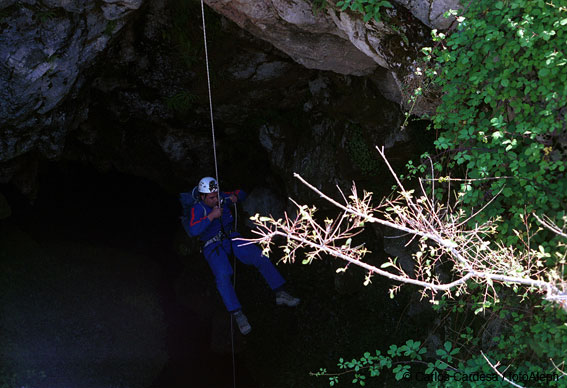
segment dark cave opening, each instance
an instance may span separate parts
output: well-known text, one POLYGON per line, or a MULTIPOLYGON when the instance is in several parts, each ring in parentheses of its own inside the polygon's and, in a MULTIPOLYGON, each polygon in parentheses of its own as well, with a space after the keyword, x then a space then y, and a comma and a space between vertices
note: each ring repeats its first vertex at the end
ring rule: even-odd
MULTIPOLYGON (((32 203, 9 184, 0 185, 0 191, 5 194, 12 208, 12 216, 7 220, 0 220, 0 227, 7 229, 9 225, 19 228, 41 247, 51 245, 54 241, 79 243, 85 246, 104 246, 146 257, 155 263, 158 271, 155 291, 166 327, 163 345, 167 354, 166 362, 149 388, 173 387, 232 387, 232 357, 230 353, 218 353, 210 348, 211 323, 201 312, 183 303, 176 289, 187 267, 184 257, 175 252, 175 240, 183 231, 178 219, 181 212, 176 193, 168 192, 149 180, 115 171, 100 172, 90 166, 75 162, 49 162, 42 165, 38 175, 39 187, 37 198, 32 203)), ((41 377, 41 386, 57 387, 77 383, 72 377, 56 375, 63 372, 63 368, 53 368, 54 360, 43 362, 39 356, 28 362, 38 369, 51 368, 54 372, 41 377)), ((247 370, 244 362, 239 362, 240 355, 236 353, 237 379, 239 386, 253 387, 257 385, 247 370)), ((105 267, 118 257, 99 255, 95 266, 105 267)), ((119 283, 125 273, 134 269, 127 266, 137 263, 114 266, 124 273, 115 274, 119 283)), ((48 293, 36 297, 47 303, 54 303, 58 295, 48 293)), ((50 264, 62 267, 61 271, 65 272, 66 261, 55 258, 50 264)), ((42 281, 49 284, 59 282, 59 274, 50 281, 50 273, 46 273, 42 281)), ((91 361, 87 352, 84 362, 95 362, 98 352, 93 352, 91 361)), ((81 386, 85 388, 91 387, 88 381, 82 381, 81 386)), ((145 356, 128 353, 133 358, 145 356)), ((93 282, 91 287, 98 287, 97 283, 93 282)), ((135 363, 135 360, 121 360, 135 363)), ((31 293, 36 293, 31 285, 31 293)), ((227 323, 230 317, 226 314, 227 323)))
MULTIPOLYGON (((111 261, 120 260, 119 254, 102 255, 95 266, 110 266, 116 269, 118 281, 128 286, 133 282, 126 272, 136 266, 155 265, 155 291, 165 324, 164 337, 158 345, 163 346, 166 359, 154 373, 148 388, 203 387, 232 387, 232 356, 230 350, 230 321, 216 293, 213 277, 206 263, 197 251, 184 256, 175 249, 181 238, 187 240, 179 221, 181 210, 176 193, 148 179, 110 169, 102 172, 88 164, 72 161, 43 162, 39 170, 39 187, 37 199, 31 203, 11 185, 0 185, 0 190, 12 205, 13 215, 0 223, 12 223, 28 234, 36 242, 50 246, 55 241, 77 241, 81 244, 107 246, 119 251, 147 258, 148 262, 131 260, 120 266, 111 261)), ((432 323, 432 315, 426 311, 408 319, 406 312, 412 302, 410 286, 392 301, 388 295, 389 283, 377 279, 368 287, 363 287, 364 272, 354 267, 340 278, 335 272, 340 263, 325 259, 306 266, 299 263, 280 266, 295 292, 304 300, 297 310, 289 311, 272 306, 271 295, 254 271, 240 266, 238 270, 239 293, 254 328, 253 335, 245 338, 236 333, 236 377, 238 386, 251 387, 309 386, 323 383, 308 375, 322 367, 333 367, 339 357, 358 357, 361 350, 385 349, 395 341, 404 341, 409 338, 422 339, 432 323)), ((108 381, 126 387, 137 387, 131 377, 123 377, 111 369, 99 369, 108 375, 108 381)), ((412 144, 410 153, 404 146, 391 152, 393 165, 402 165, 408 153, 417 154, 412 144)), ((49 387, 67 387, 70 380, 64 381, 53 375, 49 387)), ((248 174, 244 177, 245 185, 258 179, 258 174, 248 174)), ((379 180, 382 190, 389 188, 388 179, 379 180)), ((372 242, 378 252, 382 249, 380 240, 372 242)), ((82 388, 100 387, 83 381, 82 388)), ((371 233, 363 236, 371 241, 376 237, 371 233)), ((56 273, 52 277, 56 282, 60 275, 56 273)))
POLYGON ((72 162, 56 162, 46 164, 39 172, 39 195, 27 212, 24 222, 32 227, 32 233, 39 238, 55 238, 51 233, 62 234, 69 238, 77 238, 99 242, 106 244, 141 249, 145 251, 156 249, 173 234, 176 226, 176 216, 179 212, 177 207, 176 198, 146 179, 113 171, 101 173, 89 166, 72 162), (57 225, 53 230, 45 229, 50 225, 57 225))
MULTIPOLYGON (((80 83, 56 113, 66 113, 67 121, 36 128, 55 138, 65 132, 62 161, 41 161, 37 182, 25 182, 40 189, 31 204, 12 184, 0 184, 0 201, 5 194, 13 214, 0 222, 0 291, 0 374, 0 387, 160 388, 233 386, 228 315, 216 291, 213 277, 196 244, 187 237, 179 222, 181 210, 176 197, 180 186, 194 181, 196 174, 213 175, 199 6, 186 0, 146 3, 97 60, 81 71, 80 83), (32 376, 16 383, 4 377, 3 359, 19 364, 14 373, 32 376)), ((412 120, 402 137, 396 129, 402 116, 397 104, 381 97, 387 70, 381 69, 368 78, 304 68, 269 42, 254 38, 231 21, 205 7, 211 40, 211 67, 222 189, 270 188, 283 203, 288 196, 325 206, 306 190, 295 190, 292 172, 303 172, 334 188, 335 178, 352 179, 378 197, 388 194, 393 181, 373 147, 391 141, 387 157, 399 174, 408 160, 431 148, 432 134, 424 129, 428 122, 412 120), (357 150, 347 130, 353 125, 367 145, 357 150), (251 68, 252 76, 240 76, 251 68)), ((391 283, 375 278, 370 287, 363 287, 364 272, 357 267, 338 275, 335 269, 345 264, 327 257, 310 265, 279 265, 302 304, 295 311, 274 307, 272 295, 254 270, 238 266, 238 291, 254 330, 245 338, 236 333, 236 386, 244 387, 324 386, 326 382, 309 376, 321 367, 333 369, 339 357, 350 358, 411 338, 423 340, 433 318, 427 311, 411 316, 405 311, 421 309, 409 286, 392 300, 387 296, 391 283)), ((369 232, 364 235, 377 256, 383 255, 382 233, 369 232)), ((8 179, 29 179, 36 169, 21 158, 21 176, 8 174, 8 179)), ((113 19, 103 33, 112 37, 116 24, 113 19)), ((56 68, 61 58, 53 54, 49 68, 56 68)), ((327 207, 320 214, 337 214, 327 207)), ((31 144, 27 154, 36 152, 31 144)))

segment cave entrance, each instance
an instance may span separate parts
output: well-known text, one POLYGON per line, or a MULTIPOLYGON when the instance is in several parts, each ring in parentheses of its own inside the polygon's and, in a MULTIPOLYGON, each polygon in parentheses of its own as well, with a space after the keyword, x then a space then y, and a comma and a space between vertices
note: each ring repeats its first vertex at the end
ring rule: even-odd
MULTIPOLYGON (((26 233, 38 248, 29 258, 21 246, 14 247, 14 261, 8 264, 16 284, 0 301, 11 312, 0 319, 18 330, 27 317, 42 322, 40 326, 33 324, 19 337, 17 330, 8 338, 13 348, 27 350, 14 353, 24 367, 16 372, 24 373, 31 368, 46 372, 47 377, 39 383, 49 387, 80 386, 84 388, 107 386, 169 388, 193 386, 232 387, 232 364, 230 346, 214 348, 213 341, 221 342, 228 337, 229 323, 206 263, 200 255, 180 256, 175 249, 176 236, 184 233, 178 218, 181 211, 177 196, 149 180, 115 171, 101 172, 90 166, 75 162, 50 162, 40 168, 38 198, 31 206, 6 185, 0 188, 13 206, 13 214, 8 220, 26 233), (38 356, 49 353, 58 348, 59 365, 51 364, 38 356), (68 364, 89 366, 87 370, 70 371, 61 367, 68 364), (110 353, 113 365, 98 365, 94 359, 108 360, 110 353), (83 247, 94 247, 103 254, 93 256, 83 247), (80 248, 67 255, 69 241, 80 248), (148 320, 130 318, 149 311, 148 320), (108 275, 108 280, 99 283, 99 271, 108 275), (85 281, 76 281, 78 272, 88 277, 85 281), (60 249, 61 256, 52 254, 54 245, 60 249), (84 300, 101 300, 105 303, 85 303, 84 300), (76 356, 71 361, 65 356, 70 352, 76 356), (161 309, 161 316, 153 312, 152 308, 161 309), (70 287, 77 287, 77 292, 69 293, 70 287), (95 342, 95 347, 82 347, 95 342)), ((279 266, 294 292, 302 298, 302 305, 292 311, 274 305, 271 294, 256 272, 243 266, 238 267, 237 292, 244 303, 255 334, 244 339, 237 334, 237 386, 307 386, 318 384, 308 373, 333 365, 339 357, 358 357, 361 349, 386 349, 392 342, 423 338, 432 321, 429 313, 407 317, 411 289, 391 300, 386 292, 390 285, 377 277, 370 287, 361 287, 364 272, 351 269, 347 278, 337 278, 336 265, 330 260, 321 260, 307 266, 299 264, 279 266)), ((0 353, 6 339, 0 331, 0 353)), ((4 270, 3 266, 0 270, 0 287, 4 270)), ((0 240, 0 256, 5 248, 0 240)))
MULTIPOLYGON (((114 171, 100 172, 91 166, 76 162, 45 162, 39 169, 37 198, 31 203, 9 184, 0 186, 12 207, 12 216, 0 225, 7 242, 0 247, 1 267, 11 278, 0 276, 0 284, 6 281, 8 291, 2 303, 11 316, 0 320, 3 327, 13 328, 0 341, 13 350, 2 355, 10 368, 0 371, 0 375, 20 376, 29 375, 29 381, 17 381, 18 386, 81 386, 85 388, 105 386, 130 387, 182 387, 193 386, 232 387, 232 361, 230 353, 218 353, 211 349, 211 318, 193 306, 214 304, 205 296, 199 301, 184 302, 182 289, 189 258, 179 255, 175 249, 175 241, 183 231, 179 221, 181 210, 175 193, 171 193, 147 179, 114 171)), ((251 387, 256 386, 242 362, 237 362, 239 383, 251 387)), ((199 264, 195 276, 215 287, 204 261, 199 264)), ((199 298, 199 293, 193 292, 191 298, 199 298)), ((201 282, 190 286, 197 289, 201 282)))

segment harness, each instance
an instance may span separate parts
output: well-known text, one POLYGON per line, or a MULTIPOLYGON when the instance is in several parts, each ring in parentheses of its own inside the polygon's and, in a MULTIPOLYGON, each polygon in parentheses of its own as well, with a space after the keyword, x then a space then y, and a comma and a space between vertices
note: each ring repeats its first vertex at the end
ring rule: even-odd
MULTIPOLYGON (((226 239, 230 239, 230 235, 236 231, 232 225, 227 225, 226 229, 222 222, 222 219, 219 219, 220 224, 221 228, 217 234, 213 237, 204 242, 202 246, 202 250, 213 243, 221 241, 226 239)), ((198 202, 202 207, 206 215, 206 209, 202 202, 198 202)), ((221 207, 224 203, 224 198, 221 198, 221 207)), ((236 223, 236 220, 232 221, 236 223)), ((235 210, 236 212, 236 205, 235 210)))
POLYGON ((229 238, 233 231, 232 228, 231 228, 226 231, 226 233, 222 230, 215 236, 203 243, 203 249, 209 245, 210 245, 216 242, 224 240, 229 238))

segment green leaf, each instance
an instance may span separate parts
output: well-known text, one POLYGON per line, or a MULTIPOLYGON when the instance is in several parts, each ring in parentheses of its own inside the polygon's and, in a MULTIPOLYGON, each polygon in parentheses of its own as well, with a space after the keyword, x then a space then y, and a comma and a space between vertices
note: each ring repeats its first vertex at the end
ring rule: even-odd
POLYGON ((542 78, 548 76, 550 74, 550 70, 547 68, 543 68, 538 72, 538 76, 542 78))

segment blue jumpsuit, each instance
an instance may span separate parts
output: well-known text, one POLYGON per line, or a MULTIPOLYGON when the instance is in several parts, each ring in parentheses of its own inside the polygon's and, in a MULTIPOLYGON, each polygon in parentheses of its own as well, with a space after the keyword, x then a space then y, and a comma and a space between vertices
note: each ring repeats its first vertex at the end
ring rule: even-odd
POLYGON ((225 232, 229 232, 231 236, 222 240, 211 243, 203 248, 203 253, 215 277, 217 288, 228 311, 233 312, 242 309, 231 281, 233 270, 229 261, 231 250, 239 261, 248 265, 254 265, 262 275, 272 290, 276 290, 282 287, 286 282, 268 258, 262 255, 261 251, 257 246, 241 241, 232 240, 241 236, 236 232, 230 231, 234 220, 230 210, 232 202, 229 198, 230 194, 235 194, 240 202, 247 196, 243 191, 238 190, 232 193, 220 193, 224 200, 222 217, 211 221, 206 217, 213 209, 202 202, 196 203, 191 209, 188 217, 182 217, 182 222, 185 229, 191 236, 199 236, 203 244, 218 235, 221 230, 221 220, 225 232))

